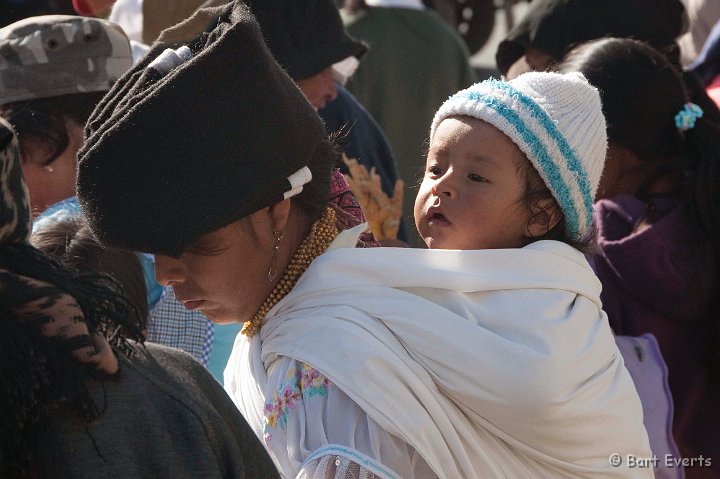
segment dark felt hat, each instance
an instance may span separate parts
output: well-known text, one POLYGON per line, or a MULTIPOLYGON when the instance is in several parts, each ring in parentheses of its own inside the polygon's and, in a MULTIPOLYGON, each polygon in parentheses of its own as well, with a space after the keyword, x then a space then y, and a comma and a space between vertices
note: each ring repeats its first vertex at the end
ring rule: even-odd
POLYGON ((93 231, 100 241, 113 246, 154 253, 176 256, 198 238, 262 208, 280 201, 307 178, 295 181, 294 173, 301 171, 326 137, 323 123, 295 84, 275 61, 265 45, 257 22, 244 4, 235 1, 214 11, 197 13, 217 18, 214 28, 174 51, 161 44, 155 45, 146 58, 123 77, 97 107, 86 127, 86 141, 79 153, 77 192, 83 210, 93 231))
POLYGON ((556 61, 560 61, 573 46, 583 42, 608 36, 621 37, 628 37, 647 42, 657 48, 673 45, 677 37, 687 29, 687 18, 684 7, 679 0, 534 0, 524 18, 506 37, 500 44, 496 53, 496 63, 501 73, 506 74, 509 68, 531 47, 550 55, 556 61))
POLYGON ((248 4, 258 20, 269 48, 278 61, 295 81, 313 76, 347 57, 354 56, 359 59, 368 49, 365 45, 351 37, 345 32, 341 18, 333 0, 248 0, 248 4))

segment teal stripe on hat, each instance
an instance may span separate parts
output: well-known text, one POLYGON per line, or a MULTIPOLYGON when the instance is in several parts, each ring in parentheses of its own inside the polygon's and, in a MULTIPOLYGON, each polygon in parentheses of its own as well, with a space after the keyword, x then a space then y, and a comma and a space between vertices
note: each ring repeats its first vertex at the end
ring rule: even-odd
POLYGON ((591 190, 587 173, 585 169, 565 137, 559 130, 556 124, 545 110, 526 94, 507 83, 495 80, 489 80, 487 83, 493 88, 505 91, 512 97, 520 101, 520 102, 540 124, 557 144, 558 148, 565 158, 569 170, 575 174, 578 186, 583 196, 583 205, 588 215, 589 219, 592 215, 592 209, 593 197, 591 190))
POLYGON ((544 144, 527 126, 517 113, 499 99, 475 91, 471 92, 466 91, 453 97, 457 100, 471 100, 476 101, 498 113, 516 130, 537 160, 536 168, 539 166, 550 184, 548 185, 555 195, 566 218, 568 232, 574 237, 580 237, 579 213, 575 202, 569 186, 565 182, 556 163, 548 152, 544 144))

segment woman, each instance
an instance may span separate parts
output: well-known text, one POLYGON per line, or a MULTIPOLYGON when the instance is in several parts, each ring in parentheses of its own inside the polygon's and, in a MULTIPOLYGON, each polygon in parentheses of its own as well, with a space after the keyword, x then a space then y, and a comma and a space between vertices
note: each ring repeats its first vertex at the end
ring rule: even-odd
MULTIPOLYGON (((605 0, 601 2, 590 2, 583 0, 534 0, 522 21, 514 28, 498 46, 496 54, 496 62, 501 73, 511 79, 526 71, 555 70, 566 54, 575 46, 581 43, 610 36, 636 39, 644 41, 661 53, 677 68, 681 69, 680 48, 676 40, 687 28, 687 16, 683 2, 679 0, 605 0)), ((720 111, 710 99, 696 75, 688 71, 683 74, 685 85, 689 92, 691 99, 705 110, 707 118, 716 123, 720 122, 720 111)))
MULTIPOLYGON (((602 39, 577 47, 562 65, 563 71, 580 71, 600 90, 608 126, 609 152, 596 207, 598 253, 594 257, 595 269, 603 284, 602 300, 615 334, 638 335, 650 332, 657 338, 669 370, 669 383, 675 405, 673 432, 683 457, 718 457, 720 453, 720 390, 718 386, 720 281, 720 194, 717 186, 720 179, 720 132, 690 100, 680 73, 659 54, 645 44, 629 39, 602 39)), ((713 462, 686 468, 687 477, 720 477, 720 464, 713 462)))
POLYGON ((49 15, 24 19, 0 29, 0 57, 5 66, 0 72, 0 116, 7 120, 18 133, 23 159, 23 170, 28 186, 33 216, 37 216, 49 207, 74 195, 74 182, 76 170, 76 154, 82 142, 82 127, 97 103, 117 79, 132 66, 130 42, 119 26, 105 20, 85 17, 49 15))
POLYGON ((20 163, 19 147, 13 131, 5 121, 0 119, 0 161, 2 201, 0 208, 0 357, 0 476, 5 477, 278 477, 262 447, 220 387, 201 365, 180 351, 156 345, 142 345, 144 320, 127 299, 120 295, 119 285, 107 275, 67 269, 26 243, 32 220, 20 163))
MULTIPOLYGON (((506 275, 495 284, 482 266, 497 265, 521 257, 535 256, 531 251, 429 251, 386 248, 354 249, 363 226, 348 228, 338 222, 338 209, 328 205, 328 183, 338 156, 312 106, 270 56, 257 24, 241 2, 221 7, 213 29, 184 45, 155 49, 115 87, 88 123, 87 141, 79 156, 78 195, 94 234, 107 244, 156 254, 158 281, 171 287, 188 308, 201 310, 216 322, 245 322, 225 375, 225 386, 267 447, 284 477, 607 477, 649 477, 653 471, 612 467, 607 458, 615 449, 645 457, 650 454, 637 395, 599 307, 599 284, 580 254, 562 263, 586 280, 565 282, 555 307, 548 315, 518 311, 487 314, 478 311, 529 303, 497 298, 500 283, 523 289, 521 275, 506 275), (472 319, 504 318, 492 330, 461 317, 463 311, 479 314, 472 319), (574 328, 578 310, 591 311, 583 317, 587 335, 574 328), (474 375, 473 362, 486 367, 474 375), (466 261, 478 266, 470 272, 466 261)), ((591 135, 574 128, 571 143, 586 142, 596 179, 604 160, 604 130, 597 92, 576 74, 576 86, 557 80, 592 113, 591 135)), ((536 270, 542 284, 559 279, 547 265, 558 263, 558 254, 538 253, 548 261, 536 270)), ((582 221, 589 223, 591 215, 583 205, 582 221)), ((546 204, 534 193, 529 204, 546 204)), ((584 194, 583 204, 591 207, 590 193, 584 194)), ((578 110, 560 104, 562 113, 578 110)), ((560 124, 574 124, 570 114, 560 124)))

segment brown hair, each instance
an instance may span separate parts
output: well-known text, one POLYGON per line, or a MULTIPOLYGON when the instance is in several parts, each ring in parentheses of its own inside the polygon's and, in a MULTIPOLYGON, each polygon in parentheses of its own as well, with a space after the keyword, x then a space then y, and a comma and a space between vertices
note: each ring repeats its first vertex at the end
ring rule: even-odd
MULTIPOLYGON (((538 215, 561 210, 550 190, 530 162, 525 157, 518 171, 525 183, 524 193, 520 200, 527 210, 529 214, 526 230, 529 230, 529 226, 538 215), (548 200, 552 200, 548 206, 543 206, 548 200)), ((569 236, 566 229, 566 222, 564 214, 560 211, 561 218, 559 222, 540 236, 526 236, 524 246, 542 240, 553 240, 565 243, 587 254, 593 249, 595 232, 594 226, 591 226, 581 239, 574 239, 569 236)))
POLYGON ((0 105, 0 116, 6 119, 13 127, 17 134, 21 149, 24 153, 27 146, 27 140, 33 140, 43 142, 51 147, 51 154, 42 160, 46 165, 51 163, 66 150, 70 139, 65 121, 70 119, 82 127, 105 92, 90 92, 92 93, 71 94, 54 97, 22 101, 0 105))
POLYGON ((92 271, 110 275, 121 285, 123 294, 136 309, 143 322, 147 321, 148 313, 147 294, 142 267, 139 259, 135 252, 101 246, 93 236, 83 217, 78 215, 66 215, 56 218, 49 218, 41 223, 30 236, 30 243, 42 252, 58 259, 64 266, 82 272, 92 271))

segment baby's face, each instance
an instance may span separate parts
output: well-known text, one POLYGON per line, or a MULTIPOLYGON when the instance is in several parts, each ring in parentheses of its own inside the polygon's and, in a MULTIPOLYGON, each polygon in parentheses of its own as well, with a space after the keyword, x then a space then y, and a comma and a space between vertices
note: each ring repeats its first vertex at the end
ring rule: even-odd
POLYGON ((529 214, 521 199, 525 189, 525 180, 520 170, 527 159, 520 149, 502 132, 486 122, 473 118, 463 116, 447 118, 440 123, 431 142, 424 176, 415 204, 414 214, 417 228, 429 248, 438 249, 488 249, 521 247, 526 234, 529 214))

